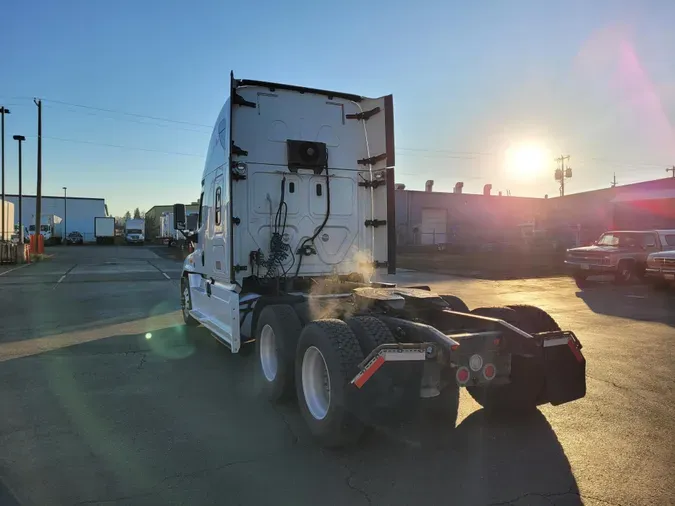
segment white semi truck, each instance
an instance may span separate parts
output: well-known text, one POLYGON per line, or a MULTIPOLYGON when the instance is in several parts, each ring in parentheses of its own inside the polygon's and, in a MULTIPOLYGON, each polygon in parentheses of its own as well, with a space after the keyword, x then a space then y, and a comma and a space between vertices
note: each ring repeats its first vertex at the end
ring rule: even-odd
MULTIPOLYGON (((562 330, 544 310, 531 306, 469 309, 457 296, 435 294, 426 287, 402 287, 372 280, 378 272, 395 273, 394 156, 393 97, 371 99, 356 95, 231 77, 230 94, 216 121, 202 178, 198 228, 190 237, 196 248, 185 260, 180 284, 182 313, 185 325, 203 326, 234 353, 255 350, 256 372, 264 396, 273 403, 296 396, 305 422, 320 444, 333 447, 356 441, 367 426, 388 425, 422 412, 450 418, 447 425, 454 427, 460 386, 487 409, 526 410, 543 403, 562 404, 585 396, 585 362, 578 339, 572 332, 562 330)), ((176 227, 185 228, 185 205, 174 205, 176 227)))
MULTIPOLYGON (((63 221, 61 217, 53 214, 49 215, 42 215, 41 218, 40 233, 43 237, 44 243, 45 245, 56 244, 60 244, 63 237, 63 221)), ((29 227, 29 235, 35 235, 35 224, 31 224, 29 227)))
POLYGON ((130 219, 125 221, 124 232, 125 240, 127 244, 143 244, 145 239, 145 219, 130 219))

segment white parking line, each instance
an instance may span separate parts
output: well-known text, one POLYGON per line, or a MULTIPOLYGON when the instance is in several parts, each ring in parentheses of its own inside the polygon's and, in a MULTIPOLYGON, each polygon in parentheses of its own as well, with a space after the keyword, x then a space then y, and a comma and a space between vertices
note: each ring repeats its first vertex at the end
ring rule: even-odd
POLYGON ((65 274, 61 276, 61 277, 55 285, 54 284, 53 290, 55 290, 60 283, 66 278, 66 276, 65 274))
POLYGON ((163 274, 165 278, 170 280, 171 279, 169 275, 168 275, 164 272, 161 273, 163 274))
POLYGON ((644 295, 640 295, 626 294, 625 297, 632 298, 641 299, 645 299, 648 297, 644 295))
POLYGON ((10 272, 26 267, 31 264, 26 263, 17 267, 1 272, 0 271, 0 276, 1 276, 10 272))

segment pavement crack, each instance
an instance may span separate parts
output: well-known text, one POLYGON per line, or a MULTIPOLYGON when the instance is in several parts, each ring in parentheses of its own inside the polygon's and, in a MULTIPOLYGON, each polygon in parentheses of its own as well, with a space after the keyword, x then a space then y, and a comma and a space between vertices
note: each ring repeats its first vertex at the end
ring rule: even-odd
POLYGON ((348 474, 345 479, 345 483, 347 487, 361 495, 366 501, 369 506, 373 505, 372 504, 372 499, 368 493, 364 489, 360 488, 353 484, 353 480, 356 474, 348 465, 344 464, 343 463, 343 467, 347 470, 348 474))
POLYGON ((555 506, 555 504, 551 499, 568 495, 579 497, 581 500, 581 495, 575 485, 572 485, 567 491, 563 492, 542 493, 534 492, 528 492, 514 498, 508 500, 489 503, 487 506, 515 506, 520 501, 532 497, 542 498, 550 504, 555 506))
POLYGON ((291 436, 293 445, 299 444, 299 438, 293 429, 285 414, 272 404, 272 408, 279 416, 286 427, 291 436))

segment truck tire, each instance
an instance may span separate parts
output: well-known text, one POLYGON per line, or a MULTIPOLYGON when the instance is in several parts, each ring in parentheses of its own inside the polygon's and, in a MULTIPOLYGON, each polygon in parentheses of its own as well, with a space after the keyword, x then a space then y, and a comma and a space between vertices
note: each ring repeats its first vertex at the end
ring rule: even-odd
MULTIPOLYGON (((517 356, 513 356, 511 366, 511 382, 505 385, 483 386, 467 386, 467 390, 471 397, 489 412, 501 413, 506 412, 518 413, 534 411, 537 405, 537 401, 545 387, 543 368, 537 362, 527 358, 517 356)), ((524 320, 526 311, 520 306, 518 310, 508 307, 489 307, 473 309, 472 313, 501 319, 519 328, 524 325, 519 318, 522 314, 524 320)), ((528 328, 533 329, 532 324, 528 328)))
POLYGON ((521 329, 531 334, 550 331, 560 331, 561 329, 555 320, 545 311, 538 307, 530 305, 508 305, 507 307, 515 311, 521 329))
POLYGON ((333 319, 311 321, 302 331, 297 347, 295 373, 297 395, 301 413, 312 435, 324 447, 339 447, 355 442, 364 433, 364 426, 346 407, 345 391, 349 382, 356 373, 359 362, 363 360, 364 356, 356 337, 348 325, 344 321, 333 319))
POLYGON ((621 260, 617 267, 617 271, 615 275, 614 280, 615 284, 623 285, 632 283, 636 279, 637 275, 636 267, 635 263, 629 260, 621 260))
POLYGON ((369 316, 358 316, 345 319, 345 321, 356 337, 362 352, 365 357, 376 348, 383 344, 395 344, 396 341, 391 331, 382 321, 375 317, 369 316))
POLYGON ((458 297, 454 295, 440 295, 441 299, 442 299, 449 304, 449 310, 465 313, 470 313, 468 306, 458 297))
POLYGON ((279 305, 268 305, 263 308, 258 318, 255 335, 255 349, 257 374, 261 381, 263 394, 270 402, 282 402, 291 398, 294 390, 294 375, 293 371, 295 352, 297 341, 302 329, 300 321, 294 310, 290 305, 281 304, 279 305))
POLYGON ((185 325, 195 327, 199 325, 199 322, 189 315, 189 311, 192 309, 191 294, 188 280, 184 275, 181 279, 181 311, 183 319, 185 325))
POLYGON ((583 288, 587 286, 588 285, 588 281, 587 280, 588 276, 585 274, 580 273, 576 273, 572 276, 576 284, 579 288, 583 288))

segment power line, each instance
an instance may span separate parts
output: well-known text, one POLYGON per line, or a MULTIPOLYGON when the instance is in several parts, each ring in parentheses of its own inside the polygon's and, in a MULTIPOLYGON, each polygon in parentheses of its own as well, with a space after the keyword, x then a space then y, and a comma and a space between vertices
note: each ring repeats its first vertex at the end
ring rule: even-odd
POLYGON ((205 135, 211 135, 211 132, 207 132, 200 130, 185 128, 168 124, 152 123, 138 119, 118 117, 103 115, 96 111, 92 112, 77 110, 69 108, 65 109, 61 109, 60 107, 46 105, 46 107, 55 110, 67 111, 73 113, 96 117, 99 117, 116 121, 121 121, 133 123, 148 126, 153 126, 197 133, 205 135))
POLYGON ((133 117, 149 119, 153 120, 199 127, 211 128, 214 126, 210 125, 202 124, 167 118, 134 113, 118 110, 97 107, 63 101, 47 99, 43 99, 44 102, 58 104, 92 110, 96 111, 105 112, 124 115, 133 117))
MULTIPOLYGON (((65 142, 69 142, 115 148, 136 151, 141 151, 164 154, 195 157, 203 158, 204 155, 180 152, 158 150, 147 148, 138 147, 96 142, 83 140, 46 136, 42 136, 43 139, 47 139, 65 142)), ((29 136, 34 138, 36 136, 29 136)))

